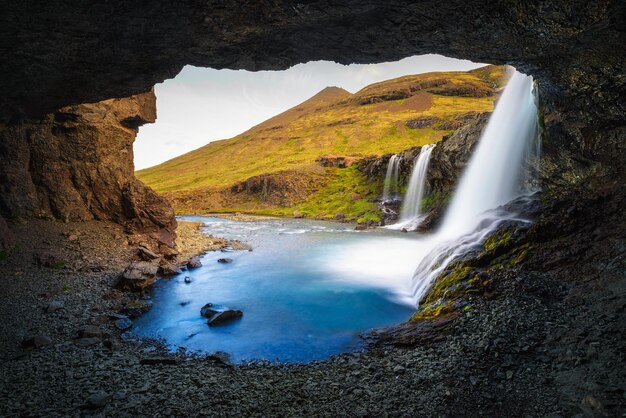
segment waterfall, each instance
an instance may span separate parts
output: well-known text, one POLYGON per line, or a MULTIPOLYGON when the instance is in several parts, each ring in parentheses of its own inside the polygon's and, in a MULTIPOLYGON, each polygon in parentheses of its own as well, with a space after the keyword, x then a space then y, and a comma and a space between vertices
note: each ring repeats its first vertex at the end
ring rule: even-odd
POLYGON ((390 157, 387 168, 382 199, 385 202, 397 199, 398 193, 399 169, 399 164, 401 159, 396 153, 390 157))
POLYGON ((422 215, 420 211, 421 207, 421 202, 424 194, 426 182, 426 176, 431 154, 436 144, 429 144, 422 147, 418 156, 416 157, 409 182, 409 186, 402 205, 399 222, 395 224, 388 226, 389 229, 396 229, 415 230, 422 220, 422 215))
POLYGON ((509 213, 498 207, 525 193, 524 184, 528 183, 523 176, 533 172, 527 165, 536 166, 538 133, 537 108, 534 93, 532 77, 515 72, 510 79, 479 141, 478 146, 463 175, 443 220, 442 226, 430 240, 431 251, 423 256, 414 276, 411 300, 417 305, 436 277, 448 267, 449 263, 481 245, 489 234, 504 220, 516 218, 515 214, 509 213))

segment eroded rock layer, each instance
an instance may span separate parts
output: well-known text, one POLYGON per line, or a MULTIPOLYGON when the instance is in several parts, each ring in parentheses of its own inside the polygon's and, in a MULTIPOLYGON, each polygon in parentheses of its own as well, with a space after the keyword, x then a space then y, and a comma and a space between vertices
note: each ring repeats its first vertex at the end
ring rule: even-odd
POLYGON ((69 221, 90 220, 109 220, 123 225, 128 233, 141 235, 140 240, 165 253, 174 252, 174 234, 176 223, 173 210, 167 201, 157 195, 149 188, 134 178, 133 152, 132 145, 140 125, 156 121, 156 105, 153 91, 122 99, 111 99, 96 103, 64 107, 38 120, 25 120, 18 123, 0 126, 0 214, 7 219, 37 217, 69 221))

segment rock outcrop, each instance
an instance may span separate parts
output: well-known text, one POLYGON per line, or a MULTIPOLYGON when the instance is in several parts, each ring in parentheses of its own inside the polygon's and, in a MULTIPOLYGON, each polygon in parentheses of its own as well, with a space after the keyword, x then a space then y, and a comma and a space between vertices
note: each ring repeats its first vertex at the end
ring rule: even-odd
POLYGON ((174 244, 176 223, 173 210, 168 202, 142 183, 134 178, 133 151, 132 145, 140 125, 156 120, 156 105, 153 91, 123 99, 112 99, 97 103, 65 107, 47 115, 41 120, 30 120, 19 123, 0 126, 0 179, 0 215, 9 218, 39 217, 69 221, 92 220, 108 220, 124 225, 127 233, 135 235, 134 241, 146 244, 152 250, 169 255, 175 255, 174 244))

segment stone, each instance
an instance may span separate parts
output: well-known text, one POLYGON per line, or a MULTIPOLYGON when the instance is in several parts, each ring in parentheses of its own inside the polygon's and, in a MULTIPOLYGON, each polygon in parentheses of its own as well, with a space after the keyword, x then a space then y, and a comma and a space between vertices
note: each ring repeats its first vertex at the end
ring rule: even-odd
POLYGON ((207 324, 210 326, 217 326, 226 324, 241 318, 243 316, 243 312, 239 310, 233 309, 219 305, 215 305, 211 303, 208 303, 202 307, 200 312, 201 316, 202 316, 208 319, 207 324))
POLYGON ((133 322, 128 318, 119 318, 121 319, 117 319, 114 323, 117 329, 122 330, 120 331, 125 331, 129 329, 133 326, 133 322))
POLYGON ((47 314, 48 313, 52 313, 62 309, 64 309, 64 303, 61 301, 53 301, 49 303, 46 309, 47 314))
POLYGON ((138 317, 151 310, 153 306, 152 302, 148 300, 135 300, 126 304, 126 305, 120 310, 131 318, 135 318, 138 317))
POLYGON ((219 263, 224 263, 222 264, 231 263, 233 262, 233 259, 229 258, 221 258, 216 261, 219 263))
POLYGON ((140 364, 145 365, 175 365, 179 363, 180 361, 179 359, 172 357, 146 357, 148 358, 143 358, 140 360, 140 364))
POLYGON ((192 280, 191 277, 187 276, 184 279, 184 283, 189 284, 193 281, 192 280))
POLYGON ((345 215, 342 213, 338 213, 334 215, 333 220, 342 222, 345 221, 345 215))
POLYGON ((242 318, 243 312, 239 310, 229 309, 225 310, 217 313, 208 319, 207 324, 210 326, 218 326, 227 324, 234 321, 242 318))
POLYGON ((158 274, 163 277, 173 276, 176 275, 181 274, 184 272, 179 267, 174 264, 168 263, 164 263, 160 265, 158 270, 158 274))
POLYGON ((198 268, 202 266, 202 264, 199 258, 197 257, 193 257, 188 260, 187 264, 186 264, 188 268, 198 268))
POLYGON ((110 336, 109 334, 104 331, 99 327, 94 325, 89 325, 78 331, 78 338, 104 338, 110 336))
POLYGON ((131 263, 123 272, 118 286, 123 290, 134 291, 141 291, 151 286, 155 283, 158 270, 158 266, 148 262, 140 261, 131 263))
POLYGON ((297 219, 299 219, 304 218, 304 214, 298 210, 295 210, 293 213, 293 217, 297 219))
POLYGON ((98 391, 88 397, 87 402, 88 406, 95 409, 103 407, 111 401, 112 395, 104 391, 98 391))
POLYGON ((91 346, 98 344, 102 342, 102 339, 97 337, 88 337, 84 338, 80 338, 75 340, 75 345, 79 347, 83 347, 83 348, 91 346))
POLYGON ((26 339, 22 341, 22 347, 27 348, 35 348, 37 349, 52 344, 52 340, 48 336, 42 335, 38 335, 26 339))
POLYGON ((143 246, 139 246, 137 249, 137 253, 140 258, 145 261, 150 261, 158 259, 160 256, 147 248, 143 246))

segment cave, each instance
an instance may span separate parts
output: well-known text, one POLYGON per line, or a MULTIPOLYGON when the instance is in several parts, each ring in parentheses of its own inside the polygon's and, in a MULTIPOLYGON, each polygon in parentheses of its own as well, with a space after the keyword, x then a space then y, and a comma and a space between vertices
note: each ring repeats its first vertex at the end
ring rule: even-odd
MULTIPOLYGON (((97 4, 57 1, 41 4, 30 0, 4 5, 1 30, 4 59, 0 65, 0 247, 6 280, 27 280, 22 272, 32 260, 13 256, 37 241, 37 225, 51 225, 57 232, 66 223, 74 225, 96 221, 109 225, 113 237, 128 237, 129 242, 168 259, 177 257, 175 213, 169 202, 134 177, 132 144, 140 125, 156 120, 155 84, 174 77, 186 65, 220 69, 279 70, 311 60, 329 60, 344 64, 385 62, 426 53, 512 66, 538 80, 544 143, 541 174, 543 192, 538 225, 529 235, 529 248, 539 248, 526 297, 514 310, 547 327, 539 318, 571 317, 574 329, 547 330, 540 341, 528 336, 515 317, 494 318, 494 325, 517 330, 511 341, 487 341, 476 334, 475 349, 486 356, 504 355, 479 364, 482 354, 463 362, 455 372, 446 361, 432 387, 424 374, 407 381, 407 365, 393 365, 387 374, 403 384, 390 384, 389 393, 357 384, 363 369, 348 358, 319 368, 296 370, 307 378, 291 381, 277 370, 250 367, 236 370, 235 382, 243 393, 217 391, 232 369, 219 358, 193 366, 193 371, 168 374, 166 367, 186 368, 175 358, 135 356, 120 360, 128 370, 141 369, 154 383, 132 378, 137 393, 114 392, 128 376, 120 370, 81 383, 85 393, 76 395, 66 383, 48 392, 43 387, 64 378, 57 375, 68 361, 66 377, 74 374, 63 344, 47 348, 61 358, 48 379, 39 372, 49 366, 37 351, 15 354, 30 326, 6 319, 27 304, 41 304, 25 282, 19 297, 13 294, 15 283, 3 287, 5 336, 0 397, 7 400, 1 414, 64 415, 83 407, 107 408, 126 403, 131 414, 145 413, 240 415, 414 415, 422 409, 428 415, 455 415, 469 411, 495 416, 555 415, 618 416, 624 411, 623 363, 624 335, 624 238, 626 127, 624 118, 625 4, 619 1, 441 2, 431 1, 249 2, 188 0, 176 2, 104 2, 97 4), (203 387, 191 375, 207 381, 210 395, 184 406, 163 395, 162 383, 175 378, 193 387, 203 387), (520 364, 538 368, 541 381, 532 387, 516 376, 524 373, 520 364), (269 401, 255 382, 276 382, 279 401, 269 401), (342 389, 343 380, 353 372, 357 383, 342 389), (35 403, 14 393, 32 391, 35 403), (145 395, 153 389, 159 403, 145 395), (20 386, 22 380, 36 381, 29 387, 20 386), (550 283, 540 287, 532 280, 550 283), (484 379, 499 382, 487 386, 484 379)), ((396 347, 423 347, 426 357, 434 355, 446 330, 472 326, 472 317, 456 323, 446 316, 415 327, 400 326, 379 337, 396 347)), ((114 346, 118 343, 88 327, 80 333, 114 346)), ((94 269, 79 272, 86 280, 107 281, 94 269)), ((62 261, 38 257, 39 265, 55 270, 62 261)), ((118 252, 94 244, 95 253, 114 257, 118 252)), ((385 344, 370 353, 385 364, 385 344)), ((35 337, 26 344, 37 348, 51 343, 35 337)), ((58 332, 74 335, 75 328, 58 332)))

